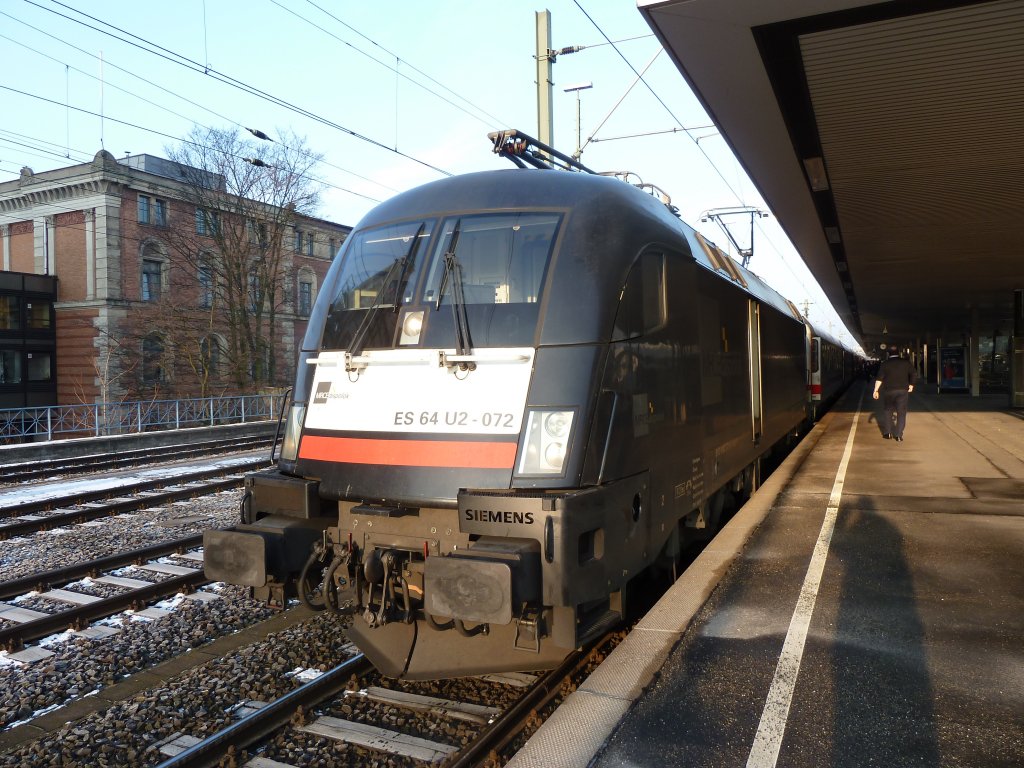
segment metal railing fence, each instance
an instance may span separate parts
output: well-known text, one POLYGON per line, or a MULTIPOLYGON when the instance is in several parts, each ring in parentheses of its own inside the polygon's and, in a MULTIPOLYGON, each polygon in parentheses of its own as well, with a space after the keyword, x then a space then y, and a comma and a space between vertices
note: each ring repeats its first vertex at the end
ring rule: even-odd
POLYGON ((118 435, 163 430, 276 420, 285 404, 286 393, 184 399, 82 404, 0 410, 0 444, 85 437, 118 435))

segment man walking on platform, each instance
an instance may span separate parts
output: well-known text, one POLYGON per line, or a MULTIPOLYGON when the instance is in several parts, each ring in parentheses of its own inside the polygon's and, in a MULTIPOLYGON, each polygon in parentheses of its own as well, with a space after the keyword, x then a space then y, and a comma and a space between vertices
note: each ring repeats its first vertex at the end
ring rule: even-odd
POLYGON ((910 361, 902 358, 898 347, 890 345, 888 358, 880 364, 874 385, 873 399, 878 400, 880 390, 882 391, 883 413, 883 438, 888 439, 893 438, 902 443, 905 425, 908 400, 908 394, 912 392, 917 379, 916 371, 910 361))

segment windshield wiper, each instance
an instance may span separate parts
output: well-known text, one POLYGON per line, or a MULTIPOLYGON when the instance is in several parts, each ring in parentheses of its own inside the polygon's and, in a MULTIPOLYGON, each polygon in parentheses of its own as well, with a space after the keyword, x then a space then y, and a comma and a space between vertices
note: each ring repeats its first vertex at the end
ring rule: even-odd
MULTIPOLYGON (((456 253, 461 230, 461 219, 456 222, 448 248, 444 255, 444 269, 441 279, 435 309, 439 309, 448 283, 450 278, 452 285, 452 307, 456 338, 456 351, 459 356, 464 356, 468 354, 472 346, 470 334, 468 317, 464 295, 461 265, 457 258, 456 253)), ((468 369, 472 364, 461 363, 459 368, 468 369)))
POLYGON ((395 302, 393 308, 393 312, 397 313, 400 307, 404 302, 402 295, 404 291, 404 284, 409 267, 415 263, 415 259, 425 227, 425 223, 421 223, 414 236, 409 249, 402 261, 402 266, 396 282, 396 287, 395 302))
POLYGON ((359 354, 376 312, 382 305, 382 300, 391 283, 391 278, 400 267, 395 284, 393 312, 397 312, 402 302, 403 281, 410 265, 415 257, 425 225, 421 223, 413 238, 407 253, 402 257, 395 259, 385 275, 382 282, 381 287, 353 335, 352 341, 349 346, 349 355, 354 356, 359 354))

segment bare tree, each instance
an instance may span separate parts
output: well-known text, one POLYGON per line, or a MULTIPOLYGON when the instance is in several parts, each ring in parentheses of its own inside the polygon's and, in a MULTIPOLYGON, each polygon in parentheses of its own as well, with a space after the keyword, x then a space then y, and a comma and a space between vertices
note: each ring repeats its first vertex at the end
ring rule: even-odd
POLYGON ((180 265, 172 265, 169 270, 170 290, 136 308, 130 328, 124 331, 118 350, 122 369, 137 372, 135 394, 138 398, 155 397, 161 394, 168 397, 196 396, 206 397, 214 394, 216 373, 221 361, 220 334, 221 327, 214 302, 197 289, 197 278, 186 268, 180 265))
MULTIPOLYGON (((299 215, 311 215, 317 210, 322 185, 311 173, 323 157, 306 150, 304 139, 288 134, 279 142, 250 140, 235 130, 203 129, 196 127, 180 147, 168 149, 168 157, 179 164, 184 184, 184 203, 195 210, 195 226, 173 228, 167 237, 173 267, 182 281, 192 281, 195 304, 209 323, 186 321, 180 312, 173 337, 176 348, 189 349, 191 367, 202 376, 210 371, 210 332, 218 332, 226 342, 218 351, 224 368, 239 391, 281 384, 289 369, 279 370, 278 317, 286 301, 285 281, 289 274, 287 256, 299 215)), ((164 313, 165 320, 175 313, 164 313)))
POLYGON ((102 330, 96 339, 97 353, 92 360, 93 381, 88 383, 77 377, 73 381, 74 397, 80 404, 92 406, 96 405, 96 424, 81 422, 83 432, 90 434, 112 434, 117 432, 118 425, 110 409, 112 404, 122 402, 125 398, 124 380, 129 379, 134 375, 136 360, 126 359, 122 352, 121 340, 114 335, 102 330), (98 386, 98 398, 86 394, 87 385, 90 389, 94 385, 98 386))

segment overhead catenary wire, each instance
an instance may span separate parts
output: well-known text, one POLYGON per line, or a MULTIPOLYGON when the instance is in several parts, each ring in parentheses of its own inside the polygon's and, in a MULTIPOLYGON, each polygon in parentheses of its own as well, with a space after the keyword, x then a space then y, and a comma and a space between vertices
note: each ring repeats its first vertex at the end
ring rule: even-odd
POLYGON ((452 176, 451 172, 389 146, 298 105, 273 95, 217 70, 199 63, 187 57, 83 12, 57 0, 49 0, 52 3, 134 39, 123 37, 42 5, 34 0, 24 0, 30 5, 85 27, 195 72, 200 73, 229 86, 258 97, 308 118, 435 171, 445 176, 452 176))
POLYGON ((415 66, 402 57, 386 48, 321 6, 311 0, 305 0, 309 4, 386 54, 396 60, 396 66, 392 67, 316 23, 276 0, 268 0, 274 5, 324 33, 352 50, 394 73, 398 77, 403 79, 447 103, 472 118, 491 128, 495 124, 508 124, 494 116, 415 66), (398 70, 397 62, 402 62, 410 69, 463 102, 470 105, 481 114, 486 116, 487 120, 473 114, 463 107, 398 70))
POLYGON ((633 82, 627 89, 590 134, 586 140, 578 150, 580 154, 589 144, 611 116, 616 111, 638 82, 642 79, 642 75, 650 68, 664 49, 660 46, 654 55, 643 69, 641 73, 637 73, 637 75, 633 82))
MULTIPOLYGON (((605 39, 629 68, 636 76, 639 82, 642 82, 651 94, 677 125, 685 130, 683 123, 655 90, 637 70, 619 48, 582 6, 578 0, 572 0, 580 11, 594 27, 605 39)), ((687 133, 712 168, 718 175, 729 190, 742 203, 742 199, 722 172, 714 162, 692 137, 687 133)))
MULTIPOLYGON (((80 205, 64 204, 56 200, 47 200, 46 207, 49 211, 57 213, 80 213, 84 210, 80 205)), ((130 235, 122 231, 117 235, 122 245, 131 245, 137 247, 153 239, 152 235, 147 233, 136 236, 130 235)), ((87 236, 91 231, 83 225, 67 222, 56 225, 60 230, 71 232, 76 232, 87 236)), ((64 179, 63 183, 71 185, 75 184, 77 180, 91 177, 91 171, 87 171, 83 175, 64 179)), ((193 205, 190 201, 168 195, 167 199, 175 204, 183 205, 187 208, 193 205)), ((119 163, 125 174, 130 173, 132 169, 119 163)), ((165 229, 170 226, 152 225, 156 230, 165 229)), ((302 218, 317 219, 316 216, 302 214, 302 218)), ((163 199, 160 195, 149 191, 148 195, 163 199)), ((186 216, 186 221, 191 221, 190 217, 186 216)), ((308 256, 303 251, 299 255, 308 256)))
MULTIPOLYGON (((239 128, 246 128, 241 123, 208 107, 186 97, 179 92, 165 87, 128 69, 106 61, 105 66, 115 69, 132 78, 146 84, 171 97, 180 100, 239 128)), ((110 87, 166 113, 209 129, 213 128, 193 118, 175 111, 164 104, 147 99, 135 92, 108 82, 103 85, 110 87)), ((0 10, 0 16, 4 16, 33 30, 92 59, 97 60, 98 56, 51 33, 0 10)), ((99 79, 96 75, 82 70, 13 38, 0 34, 0 39, 4 39, 49 60, 70 68, 79 74, 93 80, 99 79)), ((320 159, 323 164, 392 192, 399 190, 326 160, 320 159)))
MULTIPOLYGON (((52 149, 48 149, 40 144, 58 147, 55 143, 11 131, 0 129, 0 143, 5 143, 13 147, 18 147, 20 152, 42 158, 46 155, 66 160, 75 160, 71 155, 70 148, 61 148, 65 151, 59 151, 52 149)), ((92 155, 75 150, 75 154, 81 156, 78 162, 84 162, 92 155)))
MULTIPOLYGON (((313 45, 319 48, 326 48, 331 55, 337 57, 337 52, 336 47, 331 41, 326 38, 318 39, 320 32, 311 33, 309 29, 302 29, 301 25, 297 25, 285 19, 284 14, 278 14, 275 9, 264 6, 254 9, 254 14, 260 16, 261 22, 265 24, 268 20, 272 24, 288 23, 289 28, 298 32, 293 35, 296 40, 300 40, 306 45, 313 45)), ((318 16, 312 11, 315 9, 325 8, 336 11, 335 15, 341 17, 346 17, 350 15, 343 10, 336 10, 333 4, 324 2, 321 0, 314 2, 307 0, 307 4, 311 7, 307 9, 301 4, 294 4, 294 7, 298 9, 301 13, 324 27, 331 32, 346 38, 362 48, 368 50, 368 46, 362 44, 354 37, 340 27, 334 27, 332 22, 318 16)), ((123 107, 119 110, 115 109, 113 113, 116 116, 128 119, 129 123, 142 123, 146 125, 154 125, 158 128, 165 128, 164 133, 172 133, 180 136, 180 131, 174 129, 173 124, 160 125, 166 121, 148 119, 144 120, 132 120, 133 114, 128 112, 123 107), (172 130, 165 130, 170 127, 172 130)), ((177 91, 183 96, 191 95, 194 98, 201 100, 204 98, 200 91, 197 92, 197 86, 187 84, 194 82, 198 78, 193 78, 188 74, 177 74, 173 75, 182 85, 177 91)), ((194 59, 197 59, 196 65, 201 61, 204 68, 211 65, 210 58, 203 55, 204 47, 198 46, 187 48, 180 47, 178 43, 170 43, 170 47, 189 53, 195 50, 194 59)), ((149 61, 144 61, 136 67, 136 71, 142 74, 148 74, 156 79, 161 79, 158 71, 162 64, 152 59, 149 61)), ((224 64, 229 61, 226 57, 224 53, 220 53, 215 42, 214 27, 210 26, 210 43, 211 47, 209 53, 213 58, 213 64, 224 64), (221 58, 217 58, 219 53, 221 58)), ((241 116, 241 121, 247 125, 262 127, 269 131, 273 126, 269 125, 258 117, 254 118, 251 116, 241 116)), ((397 64, 394 60, 390 64, 400 70, 402 75, 408 75, 410 70, 407 66, 407 62, 403 59, 398 59, 396 54, 397 64)), ((93 35, 84 31, 79 33, 72 32, 68 33, 67 37, 72 40, 85 41, 93 35)), ((116 61, 119 57, 116 47, 108 44, 106 52, 108 61, 116 61), (113 48, 113 55, 110 54, 113 48)), ((143 27, 140 31, 145 35, 156 41, 160 41, 161 39, 158 34, 149 27, 143 27), (151 34, 144 30, 152 30, 151 34)), ((215 103, 211 99, 210 103, 214 108, 221 107, 220 112, 227 112, 232 114, 236 111, 230 108, 224 109, 225 100, 219 100, 215 103)), ((61 29, 61 25, 57 23, 57 18, 52 21, 45 21, 41 25, 48 29, 57 30, 61 29)), ((182 109, 177 105, 169 99, 164 99, 160 96, 152 97, 157 101, 162 101, 172 106, 178 106, 180 110, 187 114, 192 112, 190 109, 182 109)), ((328 115, 332 117, 338 117, 341 113, 336 114, 332 111, 320 107, 321 103, 320 99, 314 99, 315 106, 328 115)), ((716 153, 718 148, 713 146, 705 146, 708 142, 700 142, 702 148, 706 148, 711 157, 718 158, 716 153)), ((591 8, 590 13, 595 14, 595 18, 599 20, 600 14, 596 12, 586 0, 580 0, 579 5, 591 8)), ((270 90, 290 96, 293 92, 289 89, 285 90, 274 86, 270 86, 270 90)), ((657 90, 657 82, 651 79, 653 75, 643 75, 647 81, 645 84, 649 89, 652 84, 657 90)), ((438 163, 436 159, 428 155, 420 155, 426 159, 431 160, 444 167, 448 165, 449 160, 442 160, 438 163)), ((728 176, 732 181, 733 186, 739 184, 735 189, 743 189, 743 182, 737 182, 732 173, 727 172, 728 176)), ((607 39, 607 34, 604 37, 605 42, 599 43, 597 45, 616 47, 615 42, 607 39)), ((329 140, 327 144, 337 146, 344 146, 351 143, 346 140, 339 142, 333 142, 329 140)), ((355 128, 360 128, 361 126, 357 124, 352 124, 348 118, 341 116, 339 119, 355 128)), ((378 125, 384 125, 384 134, 390 134, 390 129, 386 122, 382 123, 377 122, 378 125)), ((45 89, 41 89, 25 88, 35 93, 48 93, 45 89)), ((66 0, 62 5, 65 7, 70 7, 74 5, 74 0, 66 0)), ((71 98, 76 99, 76 90, 72 81, 71 98)), ((371 129, 368 134, 374 138, 383 138, 375 135, 376 129, 371 129)), ((296 101, 308 103, 308 100, 301 97, 293 96, 296 101)), ((87 5, 85 10, 96 13, 94 6, 87 5)), ((55 90, 50 94, 66 103, 67 99, 61 99, 57 95, 57 91, 55 90)), ((127 29, 133 29, 138 28, 131 24, 121 24, 127 29)), ((261 78, 251 81, 261 85, 265 85, 261 78)), ((46 0, 37 0, 33 5, 46 4, 46 0)), ((631 49, 625 47, 622 52, 626 53, 632 56, 631 49)), ((597 133, 604 133, 607 129, 607 125, 601 127, 597 133)), ((147 92, 147 88, 139 88, 138 91, 141 95, 147 92)), ((357 61, 355 66, 360 68, 364 71, 373 67, 360 67, 357 61)), ((392 137, 385 135, 385 143, 390 143, 392 137)), ((679 108, 670 101, 666 99, 670 106, 677 109, 679 108)), ((85 43, 88 47, 96 48, 96 44, 85 43)), ((378 51, 383 50, 388 50, 381 46, 374 49, 378 51)), ((219 85, 215 80, 209 80, 214 86, 219 85)), ((132 143, 125 143, 123 147, 132 147, 132 143)), ((245 77, 249 69, 242 71, 242 76, 245 77)), ((403 85, 403 99, 406 97, 404 92, 408 90, 403 85)), ((7 159, 11 159, 12 155, 8 149, 7 159)), ((241 61, 241 59, 232 58, 230 62, 241 61)), ((112 100, 107 104, 108 111, 109 113, 112 100)), ((372 33, 365 39, 372 40, 373 38, 372 33)), ((124 84, 125 80, 118 76, 121 83, 124 84)), ((115 150, 122 147, 112 146, 111 149, 115 150)), ((389 86, 384 84, 382 87, 387 90, 389 86)), ((123 139, 116 139, 119 145, 123 139)), ((596 35, 590 34, 589 37, 593 39, 596 35)), ((273 49, 263 49, 261 46, 261 50, 271 51, 273 49)), ((127 83, 129 88, 133 87, 131 83, 127 83)), ((110 132, 108 129, 108 140, 110 140, 110 132)), ((398 50, 403 50, 403 46, 399 46, 398 50)), ((637 69, 640 69, 640 63, 637 63, 637 69)), ((65 88, 61 88, 61 97, 65 88)), ((437 39, 432 36, 431 37, 436 43, 437 39)), ((128 55, 126 51, 120 55, 128 55)), ((84 68, 89 68, 88 62, 84 68)), ((619 29, 610 28, 617 32, 619 29)), ((395 186, 402 186, 399 182, 395 186)), ((73 133, 70 139, 74 140, 73 133)), ((17 82, 11 84, 18 86, 17 82)), ((468 108, 473 110, 473 105, 468 108)), ((595 47, 593 44, 587 47, 595 47)), ((441 93, 440 89, 434 89, 441 93)), ((414 150, 411 154, 417 154, 414 150)), ((714 168, 714 162, 710 163, 714 168)), ((761 241, 768 245, 767 241, 761 241)), ((175 40, 181 39, 176 36, 175 40)), ((650 35, 645 35, 641 37, 647 37, 650 35)), ((685 114, 680 113, 684 118, 685 114)), ((236 121, 231 122, 237 125, 236 121)), ((392 51, 388 51, 389 56, 392 51)), ((121 63, 125 63, 123 58, 121 63)), ((719 158, 717 162, 722 162, 719 158)), ((808 280, 805 276, 804 281, 808 280)), ((362 34, 357 32, 353 34, 362 34)), ((644 59, 645 57, 650 54, 645 54, 644 59)), ((71 58, 66 55, 65 58, 71 58)), ((130 138, 129 141, 135 141, 130 138)), ((371 30, 375 29, 371 26, 371 30)), ((465 39, 462 44, 465 44, 465 39)), ((63 55, 59 52, 58 55, 63 55)), ((379 53, 377 58, 380 58, 379 53)), ((172 82, 168 79, 167 82, 172 82)), ((634 94, 636 90, 634 87, 634 94)), ((667 91, 671 94, 673 92, 667 91)), ((789 266, 787 263, 787 270, 789 266)), ((211 5, 211 11, 213 10, 211 5)), ((340 21, 339 23, 345 23, 340 21)), ((202 122, 201 120, 196 122, 202 122)), ((9 9, 10 7, 4 8, 9 9)))
MULTIPOLYGON (((169 134, 112 117, 106 116, 104 119, 120 124, 170 139, 199 148, 209 148, 194 141, 173 136, 169 134)), ((317 183, 363 198, 372 202, 381 202, 367 195, 336 185, 314 176, 303 174, 295 174, 300 178, 306 178, 317 183)), ((0 85, 0 90, 4 90, 52 104, 63 106, 60 102, 13 88, 9 86, 0 85)), ((81 113, 99 117, 99 113, 79 107, 70 106, 70 109, 81 113)), ((245 160, 244 156, 228 154, 240 160, 245 160)))
MULTIPOLYGON (((613 48, 619 56, 626 64, 665 110, 673 120, 693 142, 696 147, 730 192, 741 205, 747 205, 742 196, 734 188, 723 172, 700 145, 696 137, 687 131, 683 123, 655 90, 637 70, 617 46, 591 16, 582 6, 579 0, 572 0, 578 9, 613 48)), ((803 286, 805 282, 797 276, 780 250, 772 243, 773 249, 784 266, 797 283, 803 286)), ((768 242, 772 242, 759 221, 755 225, 768 242)))
MULTIPOLYGON (((70 21, 138 48, 153 55, 156 55, 175 64, 186 67, 197 72, 201 72, 205 75, 211 76, 219 81, 233 86, 239 88, 245 92, 263 97, 268 99, 273 103, 295 109, 300 113, 315 119, 318 117, 300 107, 298 107, 257 89, 211 68, 208 63, 202 64, 171 50, 158 45, 144 38, 127 31, 107 22, 78 10, 69 5, 58 0, 51 0, 54 4, 67 9, 72 12, 79 14, 98 23, 108 27, 141 42, 137 43, 86 23, 62 13, 44 7, 39 3, 32 0, 25 0, 30 4, 44 11, 54 14, 70 21)), ((470 103, 472 103, 455 93, 454 91, 407 62, 401 59, 390 51, 377 43, 374 40, 340 19, 311 0, 306 0, 310 5, 324 13, 353 32, 390 55, 394 55, 397 61, 402 61, 408 66, 421 75, 462 100, 470 103)), ((178 92, 172 91, 161 86, 134 73, 114 65, 118 69, 162 91, 163 92, 180 99, 198 108, 208 112, 230 123, 240 127, 244 127, 238 122, 204 106, 195 102, 180 96, 178 92)), ((180 118, 187 120, 191 119, 164 106, 143 98, 125 89, 118 88, 118 90, 128 93, 134 98, 138 98, 142 101, 163 110, 180 118)), ((37 27, 33 27, 25 22, 21 22, 41 33, 59 41, 70 47, 94 58, 95 56, 73 45, 42 30, 37 27)), ((337 39, 341 40, 322 27, 307 19, 282 6, 275 0, 269 0, 274 4, 295 15, 312 25, 337 39)), ((337 166, 325 161, 321 161, 325 164, 347 173, 351 174, 375 184, 381 184, 372 179, 355 174, 350 170, 337 166)), ((364 138, 375 144, 391 151, 395 151, 381 143, 358 134, 350 132, 359 138, 364 138)), ((448 103, 461 109, 460 107, 434 91, 426 89, 429 93, 444 100, 448 103)), ((613 41, 595 44, 587 47, 595 47, 601 45, 614 45, 613 41)), ((446 174, 450 174, 427 163, 427 166, 446 174)), ((393 188, 386 185, 380 185, 391 191, 398 191, 393 188)), ((359 50, 346 41, 340 41, 356 50, 359 50)), ((125 125, 133 126, 132 122, 124 121, 120 122, 125 125)), ((167 134, 156 131, 157 135, 166 136, 167 134)), ((344 126, 337 126, 337 124, 332 124, 336 127, 345 130, 344 126)), ((82 73, 89 77, 96 78, 88 73, 87 73, 82 73)), ((405 153, 398 152, 398 154, 403 156, 408 157, 405 153)), ((143 130, 149 130, 142 126, 136 126, 143 130)), ((484 112, 479 107, 473 105, 474 108, 484 112)), ((19 22, 8 14, 3 14, 19 22)), ((351 191, 341 187, 337 187, 345 191, 351 191)), ((329 126, 332 123, 323 119, 329 126)), ((407 78, 412 82, 416 83, 413 79, 407 78)), ((492 119, 497 119, 492 116, 487 115, 492 119)), ((650 35, 639 36, 642 37, 649 37, 650 35)), ((373 197, 368 199, 376 201, 373 197)), ((396 69, 396 74, 401 74, 396 69)), ((364 55, 370 55, 360 51, 364 55)), ((387 63, 381 65, 387 67, 387 63)), ((81 70, 75 70, 81 73, 81 70)))

